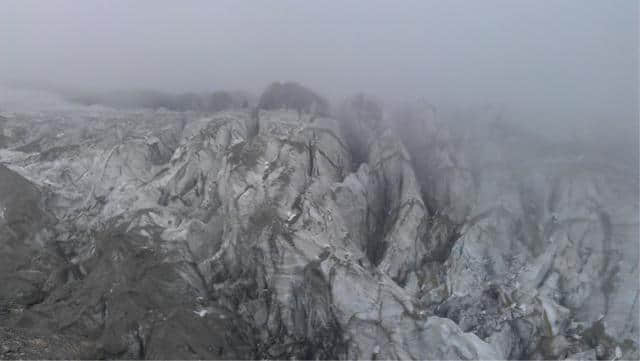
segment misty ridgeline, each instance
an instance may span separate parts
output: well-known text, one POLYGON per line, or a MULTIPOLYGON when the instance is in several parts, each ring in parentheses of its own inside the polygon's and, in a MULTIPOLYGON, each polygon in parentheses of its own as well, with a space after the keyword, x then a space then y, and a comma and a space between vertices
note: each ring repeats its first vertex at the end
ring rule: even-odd
POLYGON ((520 122, 512 121, 502 108, 441 109, 425 100, 386 100, 362 93, 332 102, 296 82, 272 82, 259 97, 245 91, 173 94, 153 91, 54 93, 3 88, 0 103, 0 350, 1 358, 320 359, 627 359, 638 358, 638 160, 627 143, 596 142, 587 137, 552 138, 520 122))

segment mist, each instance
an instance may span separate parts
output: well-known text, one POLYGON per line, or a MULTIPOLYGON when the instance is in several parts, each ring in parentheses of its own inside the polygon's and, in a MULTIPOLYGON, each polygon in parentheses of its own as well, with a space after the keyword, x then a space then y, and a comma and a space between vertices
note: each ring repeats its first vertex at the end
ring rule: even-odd
POLYGON ((632 0, 407 0, 301 1, 173 0, 0 0, 0 359, 433 360, 640 360, 640 289, 638 267, 640 263, 639 38, 639 4, 632 0))
POLYGON ((406 1, 399 4, 381 1, 325 2, 312 3, 291 1, 246 3, 227 1, 190 1, 184 2, 126 1, 7 1, 0 15, 0 83, 85 91, 148 89, 172 92, 231 90, 240 89, 259 93, 272 81, 294 80, 303 83, 333 101, 362 90, 390 102, 421 98, 441 107, 464 108, 491 105, 504 109, 505 117, 549 134, 572 136, 599 133, 637 144, 638 126, 638 6, 636 1, 598 1, 516 2, 495 0, 482 2, 454 1, 406 1))

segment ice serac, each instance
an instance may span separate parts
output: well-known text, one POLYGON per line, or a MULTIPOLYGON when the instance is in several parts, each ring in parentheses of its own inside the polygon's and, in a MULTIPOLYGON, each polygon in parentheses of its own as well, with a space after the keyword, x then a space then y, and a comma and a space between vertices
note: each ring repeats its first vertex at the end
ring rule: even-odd
POLYGON ((54 354, 66 358, 292 359, 462 359, 626 357, 637 355, 638 322, 629 321, 637 311, 637 205, 630 201, 637 187, 621 168, 601 168, 581 160, 542 156, 524 163, 491 127, 472 130, 442 124, 417 111, 409 116, 424 136, 372 122, 362 122, 362 139, 355 140, 338 120, 285 110, 220 112, 209 116, 161 111, 118 111, 108 108, 65 105, 34 112, 24 110, 3 114, 4 149, 0 149, 0 236, 2 281, 0 285, 0 338, 7 347, 0 349, 2 358, 39 358, 54 354))
POLYGON ((419 169, 426 174, 421 176, 426 201, 459 226, 459 237, 451 249, 439 282, 447 290, 447 300, 435 308, 436 313, 453 319, 466 331, 472 331, 501 349, 503 357, 557 358, 594 348, 600 348, 599 358, 615 356, 617 350, 637 358, 638 326, 637 317, 631 317, 637 310, 638 285, 635 281, 638 261, 638 198, 637 168, 624 162, 617 163, 584 147, 554 144, 511 125, 497 121, 487 123, 469 124, 462 130, 454 124, 445 128, 426 114, 412 121, 427 130, 423 141, 404 139, 412 142, 414 150, 439 156, 425 156, 419 169), (440 187, 440 179, 448 174, 440 169, 449 169, 462 180, 467 173, 472 181, 455 191, 440 187), (598 337, 583 337, 586 330, 595 327, 602 331, 598 337))

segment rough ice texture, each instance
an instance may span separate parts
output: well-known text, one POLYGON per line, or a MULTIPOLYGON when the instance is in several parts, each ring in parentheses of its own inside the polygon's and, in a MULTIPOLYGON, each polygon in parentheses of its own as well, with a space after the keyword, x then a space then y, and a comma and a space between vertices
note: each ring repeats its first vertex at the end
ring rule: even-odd
POLYGON ((524 134, 496 135, 496 129, 463 130, 425 118, 418 141, 401 129, 370 129, 357 142, 346 138, 338 120, 284 111, 259 112, 258 130, 250 112, 226 112, 203 117, 188 113, 129 111, 61 104, 43 96, 36 112, 7 92, 0 125, 0 358, 99 358, 228 359, 267 358, 385 359, 638 358, 638 177, 620 164, 601 164, 596 160, 539 151, 518 152, 529 140, 524 134), (354 166, 352 155, 354 144, 366 144, 367 158, 354 166))

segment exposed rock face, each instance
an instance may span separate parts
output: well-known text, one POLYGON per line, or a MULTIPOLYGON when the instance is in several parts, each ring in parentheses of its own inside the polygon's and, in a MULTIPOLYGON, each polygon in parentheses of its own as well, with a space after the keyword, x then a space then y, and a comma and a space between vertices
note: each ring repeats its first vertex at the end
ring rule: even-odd
POLYGON ((492 139, 492 131, 480 132, 460 143, 458 131, 422 117, 425 135, 419 143, 392 129, 367 128, 367 141, 356 144, 367 158, 353 170, 353 142, 336 120, 284 111, 226 112, 197 120, 187 113, 157 112, 121 112, 95 107, 70 107, 35 113, 23 111, 3 114, 6 148, 0 150, 0 270, 0 339, 10 347, 0 350, 2 358, 60 357, 69 358, 156 358, 243 359, 247 358, 358 359, 480 359, 531 358, 638 357, 637 302, 638 222, 637 181, 621 169, 596 167, 586 162, 538 157, 524 164, 506 143, 492 139), (18 138, 13 130, 28 125, 34 130, 18 138))

